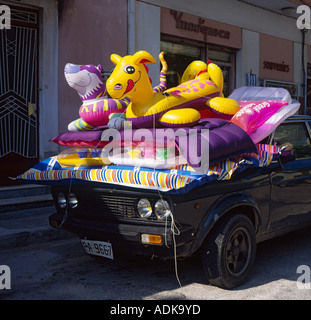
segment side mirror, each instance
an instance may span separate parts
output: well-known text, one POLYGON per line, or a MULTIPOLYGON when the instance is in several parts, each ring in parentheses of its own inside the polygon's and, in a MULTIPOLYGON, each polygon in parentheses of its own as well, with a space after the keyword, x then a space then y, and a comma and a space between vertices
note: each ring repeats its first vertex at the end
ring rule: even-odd
POLYGON ((289 162, 296 160, 296 154, 294 150, 288 150, 290 151, 285 151, 278 159, 279 165, 282 166, 289 162))

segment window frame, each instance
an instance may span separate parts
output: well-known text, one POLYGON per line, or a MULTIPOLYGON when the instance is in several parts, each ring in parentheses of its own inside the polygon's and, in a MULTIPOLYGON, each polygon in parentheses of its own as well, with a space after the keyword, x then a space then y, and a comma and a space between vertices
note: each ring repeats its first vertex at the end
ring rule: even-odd
MULTIPOLYGON (((303 123, 305 127, 309 140, 309 144, 311 148, 311 133, 310 135, 311 129, 311 120, 297 120, 293 119, 294 120, 289 120, 282 123, 276 128, 271 136, 270 143, 272 145, 274 145, 275 132, 277 129, 278 128, 284 124, 296 124, 303 123), (310 125, 309 122, 310 121, 310 125)), ((303 159, 307 159, 311 158, 311 154, 303 157, 299 157, 297 156, 296 160, 303 159)))

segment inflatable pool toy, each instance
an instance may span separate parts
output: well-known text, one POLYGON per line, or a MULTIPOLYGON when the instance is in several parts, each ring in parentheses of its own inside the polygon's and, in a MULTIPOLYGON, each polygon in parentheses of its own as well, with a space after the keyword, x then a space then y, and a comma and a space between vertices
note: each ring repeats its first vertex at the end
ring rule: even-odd
POLYGON ((98 126, 105 125, 108 123, 110 114, 115 113, 121 113, 125 111, 130 99, 126 98, 120 101, 108 98, 106 89, 106 85, 102 75, 103 70, 101 65, 95 66, 90 64, 86 65, 78 65, 70 63, 67 63, 64 70, 64 74, 68 85, 77 91, 83 103, 79 111, 80 118, 71 122, 68 126, 69 131, 91 130, 98 126))
POLYGON ((183 73, 183 74, 181 78, 180 84, 187 81, 195 79, 197 75, 198 75, 203 72, 206 72, 207 70, 207 64, 203 61, 199 60, 195 60, 189 64, 183 73))
POLYGON ((288 101, 270 100, 266 100, 263 101, 244 102, 244 107, 241 102, 242 108, 232 117, 231 122, 232 122, 240 126, 244 130, 249 133, 257 129, 264 123, 274 114, 281 108, 286 105, 288 105, 288 101))
POLYGON ((220 83, 222 78, 215 75, 221 73, 220 67, 212 63, 208 65, 207 70, 202 70, 194 79, 183 82, 178 86, 167 90, 162 93, 154 92, 151 86, 148 75, 145 68, 145 63, 155 63, 156 61, 152 55, 145 51, 138 51, 133 56, 129 55, 122 58, 122 57, 116 54, 111 54, 111 60, 116 66, 110 77, 107 81, 107 89, 110 96, 115 99, 121 99, 128 97, 131 101, 126 110, 126 119, 131 122, 134 128, 169 127, 183 127, 195 125, 201 118, 199 109, 210 108, 214 111, 221 114, 226 115, 230 118, 241 108, 237 102, 231 99, 222 98, 221 85, 217 86, 211 79, 209 75, 209 71, 214 74, 215 79, 220 83))
MULTIPOLYGON (((247 133, 254 143, 258 143, 271 134, 280 123, 290 116, 298 111, 300 103, 292 100, 287 90, 281 88, 261 87, 241 87, 233 91, 229 98, 237 101, 241 107, 237 113, 231 118, 231 122, 243 129, 247 133)), ((90 131, 68 132, 62 133, 53 138, 52 141, 62 146, 79 147, 102 147, 106 146, 108 142, 102 139, 103 129, 90 131)), ((209 111, 210 117, 207 118, 211 120, 217 118, 216 113, 209 111)), ((122 142, 124 131, 120 130, 121 140, 122 142)), ((133 146, 136 144, 132 141, 133 146)))
POLYGON ((200 60, 195 60, 188 65, 183 74, 181 79, 181 83, 191 80, 193 80, 198 76, 203 73, 206 77, 206 78, 211 80, 218 87, 220 92, 220 96, 223 96, 223 74, 220 69, 216 64, 213 64, 211 60, 208 60, 208 64, 200 60))
POLYGON ((72 149, 68 149, 60 153, 56 158, 59 164, 66 167, 71 167, 100 166, 107 165, 112 164, 107 157, 103 157, 102 153, 102 149, 92 148, 94 149, 88 148, 89 149, 81 148, 76 148, 72 149))
POLYGON ((254 130, 248 134, 254 142, 255 144, 260 143, 260 142, 271 134, 272 134, 275 129, 285 120, 292 115, 299 111, 300 103, 296 102, 298 103, 293 103, 286 105, 285 105, 281 108, 268 119, 260 126, 255 130, 254 130))
POLYGON ((285 89, 281 88, 267 87, 249 87, 245 86, 234 90, 229 97, 237 100, 241 106, 241 110, 236 113, 232 118, 231 121, 245 130, 254 142, 255 144, 259 143, 273 132, 285 119, 299 111, 300 103, 291 99, 289 92, 285 89))
POLYGON ((162 66, 159 85, 153 89, 146 64, 157 62, 147 51, 139 51, 132 55, 122 57, 116 54, 111 54, 111 60, 116 66, 106 83, 102 76, 102 66, 66 64, 65 76, 69 86, 76 90, 83 102, 79 112, 80 118, 69 124, 69 131, 56 136, 52 141, 60 145, 74 148, 65 150, 58 155, 44 160, 15 179, 23 182, 55 185, 90 184, 108 184, 176 193, 185 193, 194 188, 213 181, 230 179, 235 171, 253 167, 267 166, 281 154, 282 150, 276 146, 261 144, 263 139, 269 136, 278 125, 298 110, 300 104, 292 100, 287 90, 278 88, 244 87, 237 89, 228 97, 223 96, 223 76, 219 67, 212 62, 194 61, 188 65, 178 86, 166 90, 166 77, 167 67, 162 51, 159 56, 162 66), (132 122, 132 126, 126 126, 127 120, 132 122))
POLYGON ((83 102, 107 96, 106 86, 101 73, 105 72, 100 64, 96 66, 90 64, 86 65, 78 65, 70 63, 65 64, 64 72, 65 78, 69 86, 76 90, 80 97, 83 102))
MULTIPOLYGON (((64 73, 68 84, 77 91, 83 102, 83 103, 79 111, 80 118, 70 123, 68 126, 68 131, 93 130, 95 127, 107 125, 110 120, 112 114, 120 113, 120 114, 124 113, 130 101, 127 97, 119 100, 110 98, 108 98, 105 83, 101 74, 103 71, 101 65, 96 66, 92 65, 76 65, 68 62, 65 67, 64 73)), ((160 84, 153 88, 153 91, 158 93, 163 92, 166 88, 166 77, 167 65, 162 52, 159 56, 162 65, 162 69, 160 73, 160 84)))
POLYGON ((159 169, 171 169, 179 165, 186 165, 187 161, 179 152, 175 147, 175 145, 168 147, 156 148, 143 146, 139 146, 132 148, 125 147, 118 153, 113 154, 108 156, 109 161, 116 165, 127 165, 132 166, 159 169))
POLYGON ((250 136, 241 128, 235 124, 226 120, 213 118, 201 119, 198 124, 190 128, 150 128, 129 130, 113 131, 117 134, 111 141, 109 135, 109 129, 88 131, 72 132, 68 132, 59 135, 53 139, 54 142, 66 146, 97 146, 98 150, 102 149, 101 157, 108 158, 111 163, 154 168, 170 168, 176 164, 184 164, 184 159, 197 172, 203 172, 207 168, 202 168, 202 164, 213 164, 238 155, 251 152, 256 152, 256 148, 250 136), (204 158, 204 153, 201 149, 208 150, 208 159, 204 158), (208 131, 208 135, 204 134, 208 131), (112 154, 109 152, 113 150, 112 154))

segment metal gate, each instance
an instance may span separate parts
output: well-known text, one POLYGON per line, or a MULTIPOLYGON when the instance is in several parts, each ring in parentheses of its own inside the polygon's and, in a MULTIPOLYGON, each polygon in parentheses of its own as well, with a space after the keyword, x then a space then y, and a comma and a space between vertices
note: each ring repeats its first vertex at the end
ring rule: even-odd
POLYGON ((5 28, 0 30, 0 171, 0 185, 8 185, 14 183, 9 177, 13 177, 23 172, 38 161, 38 112, 37 108, 38 104, 38 29, 38 11, 31 9, 20 7, 14 7, 10 6, 11 16, 11 29, 5 28))

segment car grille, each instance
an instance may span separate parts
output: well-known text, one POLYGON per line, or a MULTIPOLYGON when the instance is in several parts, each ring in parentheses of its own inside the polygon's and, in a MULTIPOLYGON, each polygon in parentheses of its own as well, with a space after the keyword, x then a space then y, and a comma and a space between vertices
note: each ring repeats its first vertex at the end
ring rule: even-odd
MULTIPOLYGON (((76 214, 81 215, 95 216, 99 218, 104 216, 108 217, 131 218, 129 219, 145 220, 140 217, 136 211, 136 205, 137 199, 129 197, 112 195, 114 196, 99 194, 89 194, 81 196, 77 195, 78 197, 78 206, 76 210, 76 214)), ((153 218, 156 220, 156 217, 153 218)))

